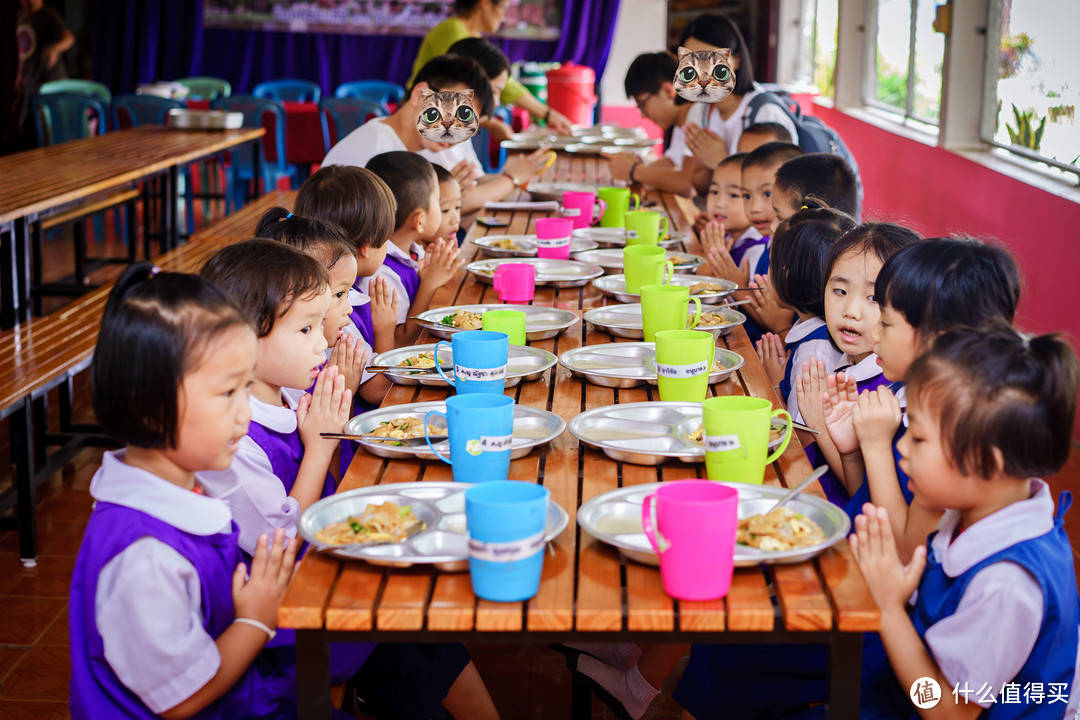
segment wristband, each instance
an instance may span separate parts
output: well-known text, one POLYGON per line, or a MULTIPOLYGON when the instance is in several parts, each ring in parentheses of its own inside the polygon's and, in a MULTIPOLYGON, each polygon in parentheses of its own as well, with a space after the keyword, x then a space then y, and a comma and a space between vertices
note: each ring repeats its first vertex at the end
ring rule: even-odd
POLYGON ((550 107, 548 109, 543 118, 543 122, 547 123, 549 120, 551 112, 552 112, 550 107))
POLYGON ((514 188, 518 189, 525 190, 527 186, 527 183, 523 183, 519 184, 515 177, 506 171, 502 171, 500 174, 510 179, 512 184, 514 188))
POLYGON ((637 161, 632 164, 628 175, 628 179, 630 183, 635 183, 635 178, 634 176, 636 169, 642 163, 639 161, 637 161))
POLYGON ((268 636, 268 642, 273 640, 276 636, 276 631, 260 621, 252 618, 242 617, 237 617, 233 619, 235 623, 240 623, 249 625, 265 632, 268 636))

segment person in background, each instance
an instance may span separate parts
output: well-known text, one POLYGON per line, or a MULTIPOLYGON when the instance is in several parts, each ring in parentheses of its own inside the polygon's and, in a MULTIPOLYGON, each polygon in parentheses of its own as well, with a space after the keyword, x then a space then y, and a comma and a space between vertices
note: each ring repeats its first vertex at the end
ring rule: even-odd
POLYGON ((44 83, 68 78, 62 55, 74 45, 75 39, 61 15, 54 9, 45 5, 43 0, 28 0, 28 11, 19 23, 16 32, 16 43, 18 47, 20 67, 19 81, 21 86, 22 100, 20 104, 19 120, 26 138, 33 138, 35 133, 33 119, 29 117, 30 99, 37 94, 44 83))
POLYGON ((457 244, 457 236, 460 228, 461 214, 461 195, 460 186, 457 181, 449 171, 440 165, 432 164, 438 180, 440 197, 439 203, 442 216, 442 223, 435 237, 457 244))
MULTIPOLYGON (((454 43, 464 38, 495 34, 503 23, 509 0, 454 0, 453 14, 430 30, 423 40, 414 63, 410 84, 414 84, 423 66, 433 58, 449 51, 454 43)), ((510 78, 499 96, 500 104, 513 104, 529 112, 535 120, 543 121, 554 131, 561 134, 569 134, 573 128, 567 117, 541 102, 534 96, 518 80, 510 78)))
POLYGON ((746 287, 749 281, 751 264, 756 264, 758 255, 749 253, 753 248, 762 246, 761 253, 769 241, 756 228, 752 227, 746 214, 741 187, 741 168, 745 154, 735 154, 723 159, 714 172, 707 199, 706 211, 698 216, 695 226, 699 235, 699 241, 708 261, 698 273, 723 278, 736 283, 738 287, 746 287))
POLYGON ((768 142, 775 142, 792 143, 792 136, 785 126, 776 122, 757 122, 744 128, 737 143, 737 153, 748 153, 768 142))
POLYGON ((839 210, 857 218, 860 214, 857 183, 854 173, 842 157, 827 153, 812 153, 790 159, 777 169, 771 193, 771 203, 777 221, 783 221, 808 204, 815 203, 839 210))
MULTIPOLYGON (((511 77, 511 67, 506 55, 496 46, 481 37, 468 37, 457 41, 448 49, 447 54, 454 54, 472 58, 482 67, 490 82, 493 98, 498 99, 504 91, 511 77)), ((494 116, 481 117, 480 126, 488 131, 497 141, 510 140, 514 130, 506 123, 494 116)))

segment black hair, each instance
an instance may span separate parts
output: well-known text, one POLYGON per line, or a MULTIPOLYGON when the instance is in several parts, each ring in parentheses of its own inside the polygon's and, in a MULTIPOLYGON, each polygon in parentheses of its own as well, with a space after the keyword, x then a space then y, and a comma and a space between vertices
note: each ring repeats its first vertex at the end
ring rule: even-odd
POLYGON ((714 47, 730 49, 732 57, 739 57, 739 67, 734 71, 736 79, 732 94, 741 96, 753 92, 755 79, 749 50, 743 36, 733 21, 726 17, 719 15, 706 14, 699 16, 687 24, 680 36, 677 47, 686 45, 688 39, 693 38, 714 47))
POLYGON ((218 288, 196 275, 158 271, 150 262, 140 262, 129 267, 116 282, 105 306, 91 366, 93 408, 98 422, 106 432, 128 445, 143 448, 176 448, 180 421, 178 398, 184 376, 197 367, 207 347, 224 332, 235 327, 252 327, 238 306, 218 288))
POLYGON ((447 50, 447 54, 454 54, 472 58, 481 66, 490 81, 504 72, 511 73, 510 62, 504 53, 496 46, 487 40, 480 37, 468 37, 457 41, 447 50))
POLYGON ((856 177, 848 164, 842 157, 828 153, 810 153, 787 160, 777 171, 774 186, 794 194, 796 207, 804 204, 807 199, 822 200, 824 205, 838 209, 854 216, 859 212, 858 192, 856 177))
POLYGON ((287 313, 296 299, 305 299, 327 288, 329 281, 326 268, 315 258, 283 243, 265 238, 249 238, 243 241, 229 245, 214 254, 200 270, 199 276, 217 286, 232 298, 253 323, 258 338, 265 337, 271 333, 277 319, 287 313))
POLYGON ((922 239, 918 233, 897 224, 885 222, 867 222, 854 227, 833 243, 826 258, 823 277, 826 283, 837 261, 845 254, 851 252, 858 252, 878 258, 883 264, 898 251, 922 239))
POLYGON ((1012 256, 1005 249, 970 238, 930 238, 911 245, 893 255, 883 266, 876 279, 875 294, 880 305, 887 305, 901 314, 910 325, 927 341, 942 332, 961 326, 979 327, 995 317, 1011 323, 1019 301, 1021 286, 1019 270, 1012 256))
POLYGON ((777 142, 792 143, 792 137, 788 128, 781 124, 776 122, 756 122, 746 127, 742 130, 742 134, 769 135, 777 142))
POLYGON ((929 351, 915 361, 908 373, 909 401, 937 412, 943 447, 950 461, 965 475, 988 479, 1000 472, 1011 478, 1044 477, 1061 470, 1068 458, 1076 412, 1080 365, 1071 346, 1055 333, 1025 338, 1002 320, 992 320, 986 327, 955 329, 939 336, 929 351), (1000 451, 1000 464, 994 450, 1000 451))
POLYGON ((416 153, 405 151, 392 151, 373 156, 365 166, 377 175, 392 189, 397 205, 394 227, 395 231, 403 227, 411 215, 418 210, 427 210, 431 195, 438 192, 437 176, 429 161, 416 153))
POLYGON ((824 315, 823 293, 826 258, 831 247, 841 236, 856 225, 850 216, 834 209, 804 209, 779 224, 770 245, 769 277, 780 301, 798 311, 820 317, 824 315))
POLYGON ((396 202, 390 188, 377 176, 367 169, 353 166, 332 165, 322 167, 302 184, 294 204, 294 212, 301 216, 329 221, 340 226, 356 250, 367 247, 380 248, 387 242, 393 230, 396 202))
POLYGON ((260 219, 255 231, 256 236, 279 241, 315 257, 328 269, 332 268, 345 256, 355 257, 356 251, 342 228, 336 223, 295 215, 282 207, 274 207, 267 211, 260 219))
POLYGON ((423 82, 434 92, 443 91, 454 85, 462 85, 473 90, 474 94, 473 99, 481 116, 491 116, 494 109, 494 101, 489 78, 480 64, 471 57, 455 54, 443 54, 428 61, 417 73, 409 89, 410 94, 418 84, 423 82))
MULTIPOLYGON (((453 5, 453 13, 457 15, 467 14, 480 4, 480 0, 454 0, 453 5)), ((507 0, 493 0, 493 4, 497 6, 503 4, 507 0)))
POLYGON ((747 153, 743 160, 742 169, 745 170, 751 167, 768 167, 774 165, 780 165, 803 154, 801 149, 796 144, 775 141, 766 143, 747 153))
POLYGON ((749 153, 735 153, 727 156, 718 163, 717 168, 732 164, 736 164, 741 168, 746 156, 749 153))
POLYGON ((678 60, 672 53, 664 51, 639 54, 631 63, 626 72, 624 80, 624 87, 627 97, 632 99, 636 96, 645 93, 658 93, 664 83, 672 83, 678 67, 678 60))
POLYGON ((452 173, 441 165, 432 162, 432 166, 435 172, 438 184, 446 183, 454 179, 452 173))

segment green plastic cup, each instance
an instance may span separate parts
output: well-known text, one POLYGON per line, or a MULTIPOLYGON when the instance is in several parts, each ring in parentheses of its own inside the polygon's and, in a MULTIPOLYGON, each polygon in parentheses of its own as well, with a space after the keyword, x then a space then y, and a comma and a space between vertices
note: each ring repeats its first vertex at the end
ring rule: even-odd
POLYGON ((662 240, 667 238, 669 233, 668 218, 655 211, 643 210, 635 210, 624 213, 624 224, 627 231, 626 242, 628 246, 644 245, 649 246, 655 246, 662 240))
POLYGON ((638 294, 643 286, 669 283, 674 273, 674 265, 672 261, 666 259, 666 251, 660 247, 639 245, 624 248, 623 253, 625 285, 627 292, 638 294))
POLYGON ((509 345, 526 345, 526 315, 523 311, 511 310, 488 310, 481 314, 482 329, 506 333, 509 338, 509 345))
POLYGON ((632 194, 629 188, 621 187, 600 187, 597 193, 600 199, 604 201, 606 208, 600 220, 599 227, 611 227, 624 228, 624 215, 628 211, 631 198, 633 199, 633 210, 637 210, 640 205, 640 196, 632 194))
POLYGON ((746 396, 710 397, 703 402, 704 444, 706 455, 706 467, 709 480, 762 484, 766 465, 776 460, 785 451, 791 436, 791 416, 784 409, 772 410, 772 403, 765 399, 746 396), (780 443, 771 454, 767 454, 771 420, 775 417, 785 417, 786 427, 780 443))
POLYGON ((689 288, 685 286, 660 284, 642 286, 641 293, 644 338, 645 342, 653 342, 657 332, 668 330, 686 330, 696 328, 701 316, 701 304, 699 298, 689 296, 689 288), (696 307, 696 313, 687 328, 687 319, 691 299, 696 307))
POLYGON ((715 336, 709 332, 693 330, 665 330, 656 333, 655 339, 659 397, 661 401, 702 402, 707 395, 709 374, 715 358, 715 336))

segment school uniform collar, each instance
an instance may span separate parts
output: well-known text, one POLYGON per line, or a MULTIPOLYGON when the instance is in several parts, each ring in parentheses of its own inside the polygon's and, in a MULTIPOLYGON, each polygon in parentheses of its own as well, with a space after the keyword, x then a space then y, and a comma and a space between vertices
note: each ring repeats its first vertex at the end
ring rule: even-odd
POLYGON ((761 239, 764 237, 755 227, 751 225, 741 234, 737 240, 737 242, 744 242, 761 239))
POLYGON ((805 320, 797 320, 788 332, 785 341, 786 344, 790 345, 802 340, 815 330, 824 325, 825 321, 819 317, 815 316, 805 320))
POLYGON ((941 562, 944 572, 951 577, 959 576, 981 561, 1015 544, 1041 536, 1053 529, 1054 502, 1048 485, 1040 479, 1030 479, 1031 495, 1028 499, 1014 503, 983 519, 963 531, 956 539, 952 539, 961 517, 960 511, 947 510, 938 525, 938 531, 931 544, 935 557, 941 562))
POLYGON ((249 396, 252 415, 252 421, 272 431, 279 433, 289 433, 296 432, 298 427, 297 417, 294 404, 297 400, 294 393, 283 393, 283 398, 286 402, 286 406, 277 406, 266 403, 253 396, 249 396))
POLYGON ((206 536, 231 531, 232 517, 228 505, 221 500, 208 497, 180 487, 146 470, 124 463, 126 449, 104 452, 101 467, 91 480, 90 493, 95 501, 111 503, 140 511, 189 534, 206 536))
MULTIPOLYGON (((393 242, 388 242, 387 246, 388 248, 387 254, 391 255, 414 268, 419 268, 418 262, 412 258, 409 252, 404 251, 393 242)), ((421 246, 413 242, 410 246, 410 251, 414 251, 421 246)))
POLYGON ((836 372, 844 371, 847 377, 854 377, 857 382, 864 382, 873 378, 881 374, 883 369, 877 364, 877 355, 871 352, 866 358, 856 364, 852 364, 853 358, 851 355, 845 354, 842 359, 843 365, 837 368, 836 372))

